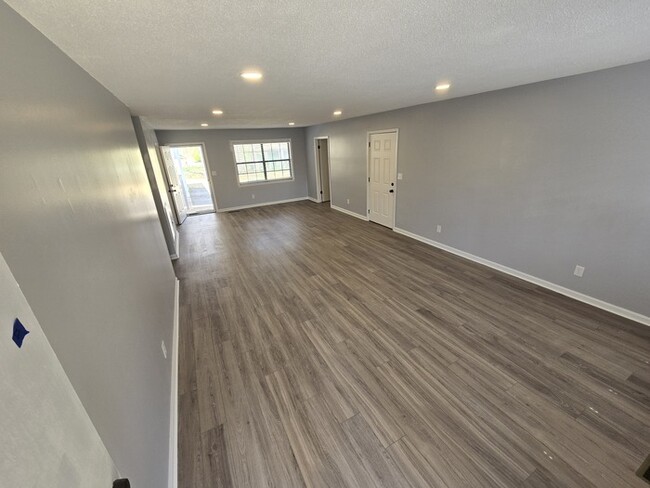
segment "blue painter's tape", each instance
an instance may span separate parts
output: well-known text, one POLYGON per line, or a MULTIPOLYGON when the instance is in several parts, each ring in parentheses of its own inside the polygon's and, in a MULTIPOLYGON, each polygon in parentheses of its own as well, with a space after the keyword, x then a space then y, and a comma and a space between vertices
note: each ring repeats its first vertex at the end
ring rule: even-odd
POLYGON ((25 336, 30 333, 23 325, 17 317, 14 322, 12 339, 16 344, 21 349, 25 336))

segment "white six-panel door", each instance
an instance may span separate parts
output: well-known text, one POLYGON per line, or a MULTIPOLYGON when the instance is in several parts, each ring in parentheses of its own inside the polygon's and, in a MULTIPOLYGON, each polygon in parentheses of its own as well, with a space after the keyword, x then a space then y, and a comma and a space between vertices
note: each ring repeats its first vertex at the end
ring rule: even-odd
POLYGON ((370 134, 369 145, 369 220, 391 228, 394 226, 395 193, 397 154, 397 131, 370 134))

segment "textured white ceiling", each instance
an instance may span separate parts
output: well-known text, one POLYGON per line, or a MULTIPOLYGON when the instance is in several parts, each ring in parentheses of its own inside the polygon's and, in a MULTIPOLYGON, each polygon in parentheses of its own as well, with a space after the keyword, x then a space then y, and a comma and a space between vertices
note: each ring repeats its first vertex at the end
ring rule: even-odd
POLYGON ((120 99, 137 115, 143 115, 157 128, 197 128, 202 121, 213 127, 276 127, 295 120, 297 127, 330 121, 334 109, 341 108, 346 118, 605 68, 650 59, 650 0, 277 0, 273 1, 225 0, 11 0, 7 2, 120 99), (263 70, 264 80, 258 84, 246 84, 238 74, 249 66, 263 70), (449 80, 453 86, 447 95, 436 95, 432 89, 438 80, 449 80), (220 118, 210 114, 213 107, 225 110, 220 118))

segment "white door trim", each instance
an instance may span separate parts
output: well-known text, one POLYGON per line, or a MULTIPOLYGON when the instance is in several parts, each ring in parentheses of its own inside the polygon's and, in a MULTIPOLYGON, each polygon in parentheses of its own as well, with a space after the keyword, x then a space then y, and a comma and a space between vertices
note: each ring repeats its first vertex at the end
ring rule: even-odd
MULTIPOLYGON (((157 145, 159 153, 161 166, 166 185, 165 190, 169 198, 174 214, 174 218, 176 226, 180 226, 186 219, 188 215, 187 212, 187 202, 185 202, 185 208, 183 212, 179 208, 177 200, 172 194, 172 189, 173 184, 168 165, 168 160, 166 156, 165 148, 170 152, 169 147, 165 144, 157 145), (185 217, 181 222, 181 215, 184 211, 185 217)), ((171 154, 169 154, 169 158, 171 158, 171 154)))
POLYGON ((331 175, 330 154, 330 140, 329 136, 319 136, 314 138, 313 146, 314 154, 314 164, 316 176, 316 203, 322 203, 322 193, 321 195, 322 187, 321 174, 320 161, 320 157, 318 152, 317 141, 322 140, 327 140, 328 146, 328 174, 330 193, 330 208, 333 200, 332 195, 331 175))
MULTIPOLYGON (((208 179, 211 191, 211 196, 214 208, 214 212, 218 212, 218 208, 216 198, 216 194, 212 178, 212 174, 207 154, 207 150, 204 142, 190 142, 186 143, 184 142, 182 143, 176 143, 164 144, 165 146, 172 147, 195 146, 201 146, 204 159, 206 172, 208 179)), ((211 211, 206 213, 213 213, 211 211)))
POLYGON ((366 214, 367 220, 369 220, 370 208, 370 149, 371 135, 376 134, 391 133, 395 133, 396 137, 395 148, 395 162, 393 180, 396 182, 395 187, 395 193, 393 199, 392 224, 390 228, 394 230, 396 223, 396 216, 397 186, 398 149, 399 139, 399 128, 393 128, 391 129, 385 129, 381 130, 367 131, 366 146, 366 168, 367 172, 366 177, 366 183, 367 203, 366 207, 367 209, 366 214))

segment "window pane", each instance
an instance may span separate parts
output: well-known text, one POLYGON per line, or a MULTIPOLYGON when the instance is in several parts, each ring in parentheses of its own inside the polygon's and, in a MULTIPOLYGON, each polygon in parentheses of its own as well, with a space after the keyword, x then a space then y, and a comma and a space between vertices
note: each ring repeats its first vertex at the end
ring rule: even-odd
POLYGON ((290 165, 289 161, 283 161, 282 164, 282 169, 285 170, 290 170, 290 165))
POLYGON ((264 143, 263 145, 262 143, 264 159, 266 160, 270 160, 271 158, 271 144, 269 143, 264 143))
POLYGON ((288 143, 281 143, 280 146, 280 158, 283 159, 289 159, 289 150, 288 143))
POLYGON ((282 174, 284 178, 290 178, 291 176, 290 171, 283 171, 282 174))
POLYGON ((246 166, 244 165, 237 165, 237 170, 239 174, 242 174, 246 172, 246 166))
POLYGON ((244 147, 243 145, 244 153, 244 160, 248 162, 253 160, 252 150, 250 146, 251 145, 245 145, 244 147))
POLYGON ((235 145, 234 148, 236 161, 239 162, 243 162, 245 161, 244 156, 243 146, 241 145, 235 145))
POLYGON ((241 183, 245 183, 249 181, 248 179, 248 175, 244 174, 240 174, 242 175, 239 175, 239 182, 241 183))
POLYGON ((264 167, 263 163, 257 163, 255 164, 256 170, 256 172, 260 172, 263 173, 264 171, 264 167))
POLYGON ((261 145, 256 143, 253 147, 254 162, 255 161, 262 161, 263 159, 261 145))

